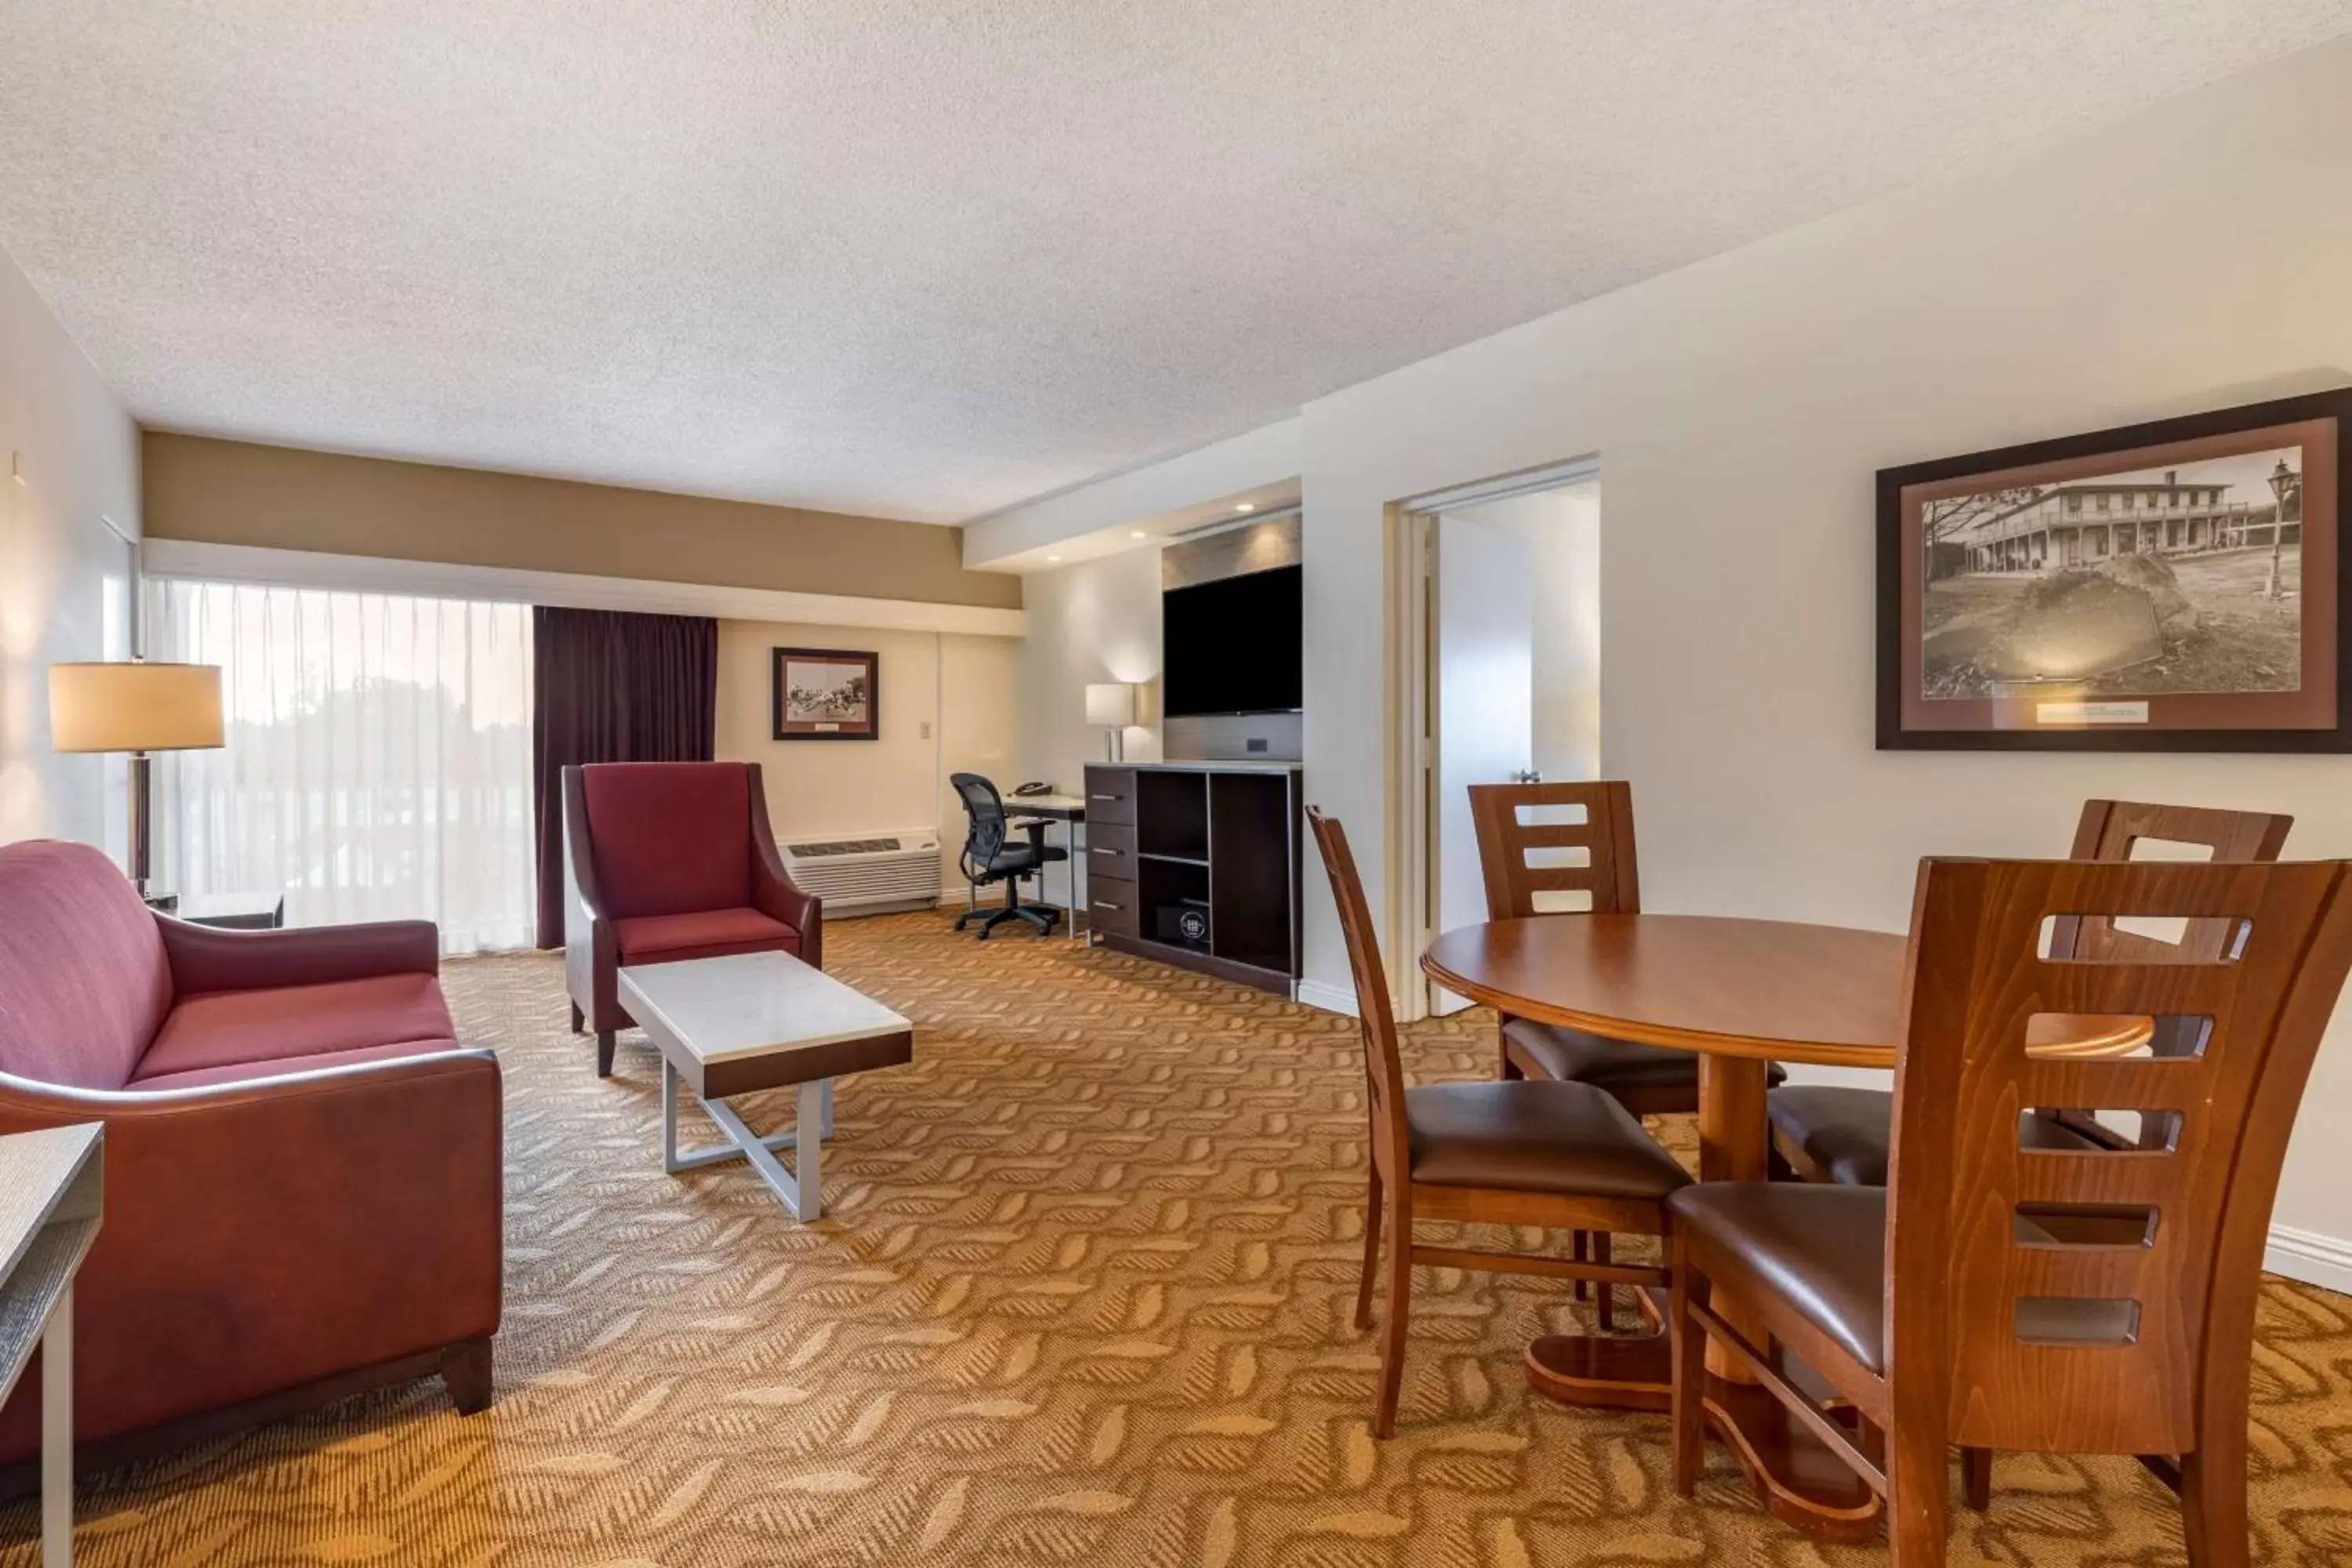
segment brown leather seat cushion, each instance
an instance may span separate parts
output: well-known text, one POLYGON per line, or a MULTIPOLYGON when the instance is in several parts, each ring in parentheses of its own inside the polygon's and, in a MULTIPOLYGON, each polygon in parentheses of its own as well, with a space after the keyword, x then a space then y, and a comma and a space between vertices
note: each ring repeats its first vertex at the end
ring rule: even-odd
MULTIPOLYGON (((1685 1088, 1696 1094, 1698 1056, 1689 1051, 1612 1039, 1563 1026, 1515 1018, 1505 1022, 1502 1034, 1552 1079, 1591 1084, 1610 1089, 1645 1089, 1685 1088)), ((1771 1082, 1781 1082, 1786 1073, 1776 1065, 1771 1068, 1771 1082)))
MULTIPOLYGON (((1666 1201, 1672 1225, 1690 1239, 1696 1266, 1728 1280, 1748 1276, 1765 1290, 1784 1300, 1869 1370, 1884 1373, 1886 1192, 1885 1187, 1785 1183, 1698 1183, 1675 1193, 1666 1201)), ((2013 1331, 2021 1340, 2070 1345, 2128 1342, 2137 1331, 2138 1304, 2127 1300, 2019 1299, 2010 1309, 2013 1331)))
POLYGON ((1404 1107, 1410 1142, 1410 1173, 1413 1181, 1432 1184, 1656 1201, 1690 1184, 1688 1174, 1642 1127, 1639 1121, 1605 1092, 1588 1084, 1533 1080, 1451 1083, 1408 1089, 1404 1107))
MULTIPOLYGON (((1839 1086, 1804 1085, 1775 1089, 1768 1098, 1768 1116, 1775 1132, 1805 1153, 1832 1182, 1845 1185, 1885 1186, 1888 1180, 1893 1098, 1887 1091, 1839 1086)), ((2097 1149, 2098 1144, 2048 1117, 2027 1116, 2021 1121, 2020 1140, 2022 1147, 2063 1151, 2097 1149)))
POLYGON ((1892 1094, 1877 1089, 1810 1084, 1776 1089, 1768 1097, 1768 1117, 1774 1133, 1811 1159, 1831 1181, 1843 1184, 1878 1187, 1886 1184, 1891 1137, 1892 1094))
POLYGON ((1693 1238, 1703 1270, 1712 1250, 1729 1256, 1867 1368, 1883 1371, 1886 1193, 1882 1187, 1783 1183, 1707 1183, 1685 1188, 1667 1200, 1672 1222, 1693 1238))

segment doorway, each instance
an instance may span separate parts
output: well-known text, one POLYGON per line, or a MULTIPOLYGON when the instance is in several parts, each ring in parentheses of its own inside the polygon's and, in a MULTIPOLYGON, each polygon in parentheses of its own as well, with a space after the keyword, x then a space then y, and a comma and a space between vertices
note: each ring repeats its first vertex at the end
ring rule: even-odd
MULTIPOLYGON (((1600 475, 1588 460, 1408 501, 1402 511, 1406 651, 1402 857, 1407 953, 1419 954, 1438 933, 1486 920, 1484 886, 1466 791, 1475 784, 1593 779, 1600 776, 1600 475)), ((1400 997, 1406 1017, 1451 1013, 1470 1004, 1419 976, 1413 967, 1400 997)))

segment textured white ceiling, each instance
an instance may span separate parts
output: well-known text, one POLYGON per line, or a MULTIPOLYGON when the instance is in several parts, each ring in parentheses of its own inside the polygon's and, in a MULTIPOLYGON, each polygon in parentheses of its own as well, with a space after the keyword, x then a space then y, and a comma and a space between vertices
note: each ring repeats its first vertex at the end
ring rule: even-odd
POLYGON ((2352 0, 0 0, 0 237, 142 421, 167 427, 914 518, 955 521, 1283 416, 1316 395, 1916 179, 2352 30, 2352 0))

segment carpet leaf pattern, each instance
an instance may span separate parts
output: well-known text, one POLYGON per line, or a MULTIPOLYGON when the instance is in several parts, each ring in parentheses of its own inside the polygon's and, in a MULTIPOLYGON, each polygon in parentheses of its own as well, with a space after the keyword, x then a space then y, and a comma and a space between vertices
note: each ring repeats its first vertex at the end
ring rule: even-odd
MULTIPOLYGON (((614 1079, 594 1078, 590 1043, 568 1033, 561 955, 508 954, 449 963, 444 977, 464 1036, 500 1052, 507 1100, 508 1288, 493 1409, 460 1419, 434 1382, 361 1398, 82 1486, 77 1552, 93 1568, 158 1564, 742 1568, 992 1568, 1072 1563, 1122 1568, 1522 1568, 1583 1563, 1833 1568, 1884 1562, 1883 1549, 1820 1547, 1765 1517, 1720 1449, 1696 1500, 1673 1493, 1662 1418, 1562 1410, 1526 1392, 1518 1363, 1525 1342, 1576 1317, 1565 1286, 1529 1277, 1420 1272, 1398 1436, 1370 1438, 1374 1339, 1351 1328, 1367 1152, 1362 1064, 1352 1021, 1065 941, 958 938, 936 915, 839 921, 827 936, 829 967, 916 1021, 916 1062, 841 1083, 823 1221, 798 1226, 740 1163, 668 1177, 659 1169, 657 1064, 640 1038, 625 1034, 614 1079)), ((2352 1563, 2352 1300, 2274 1279, 2261 1300, 2252 1459, 2258 1563, 2352 1563)), ((1990 1514, 1955 1513, 1954 1562, 2172 1568, 2183 1559, 2176 1501, 2128 1458, 2002 1455, 1990 1514)), ((1419 1081, 1485 1077, 1493 1063, 1492 1016, 1473 1011, 1409 1030, 1408 1068, 1419 1081)), ((31 1504, 0 1508, 0 1568, 37 1562, 31 1504)), ((737 1102, 762 1131, 789 1123, 789 1094, 737 1102)), ((1466 1244, 1524 1247, 1542 1237, 1498 1229, 1466 1244)), ((1687 1155, 1687 1126, 1659 1127, 1687 1155)))

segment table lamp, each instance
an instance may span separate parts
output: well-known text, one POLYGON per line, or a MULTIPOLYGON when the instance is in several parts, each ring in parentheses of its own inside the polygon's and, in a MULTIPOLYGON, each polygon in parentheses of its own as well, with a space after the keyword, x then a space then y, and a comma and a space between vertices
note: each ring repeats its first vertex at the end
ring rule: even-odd
POLYGON ((219 668, 208 666, 133 661, 60 663, 48 667, 52 750, 61 753, 129 752, 131 877, 142 899, 147 897, 151 850, 149 818, 151 752, 219 748, 225 744, 219 668))
POLYGON ((1123 761, 1123 729, 1137 722, 1136 688, 1132 683, 1090 683, 1086 688, 1086 715, 1087 723, 1108 727, 1107 761, 1123 761))

